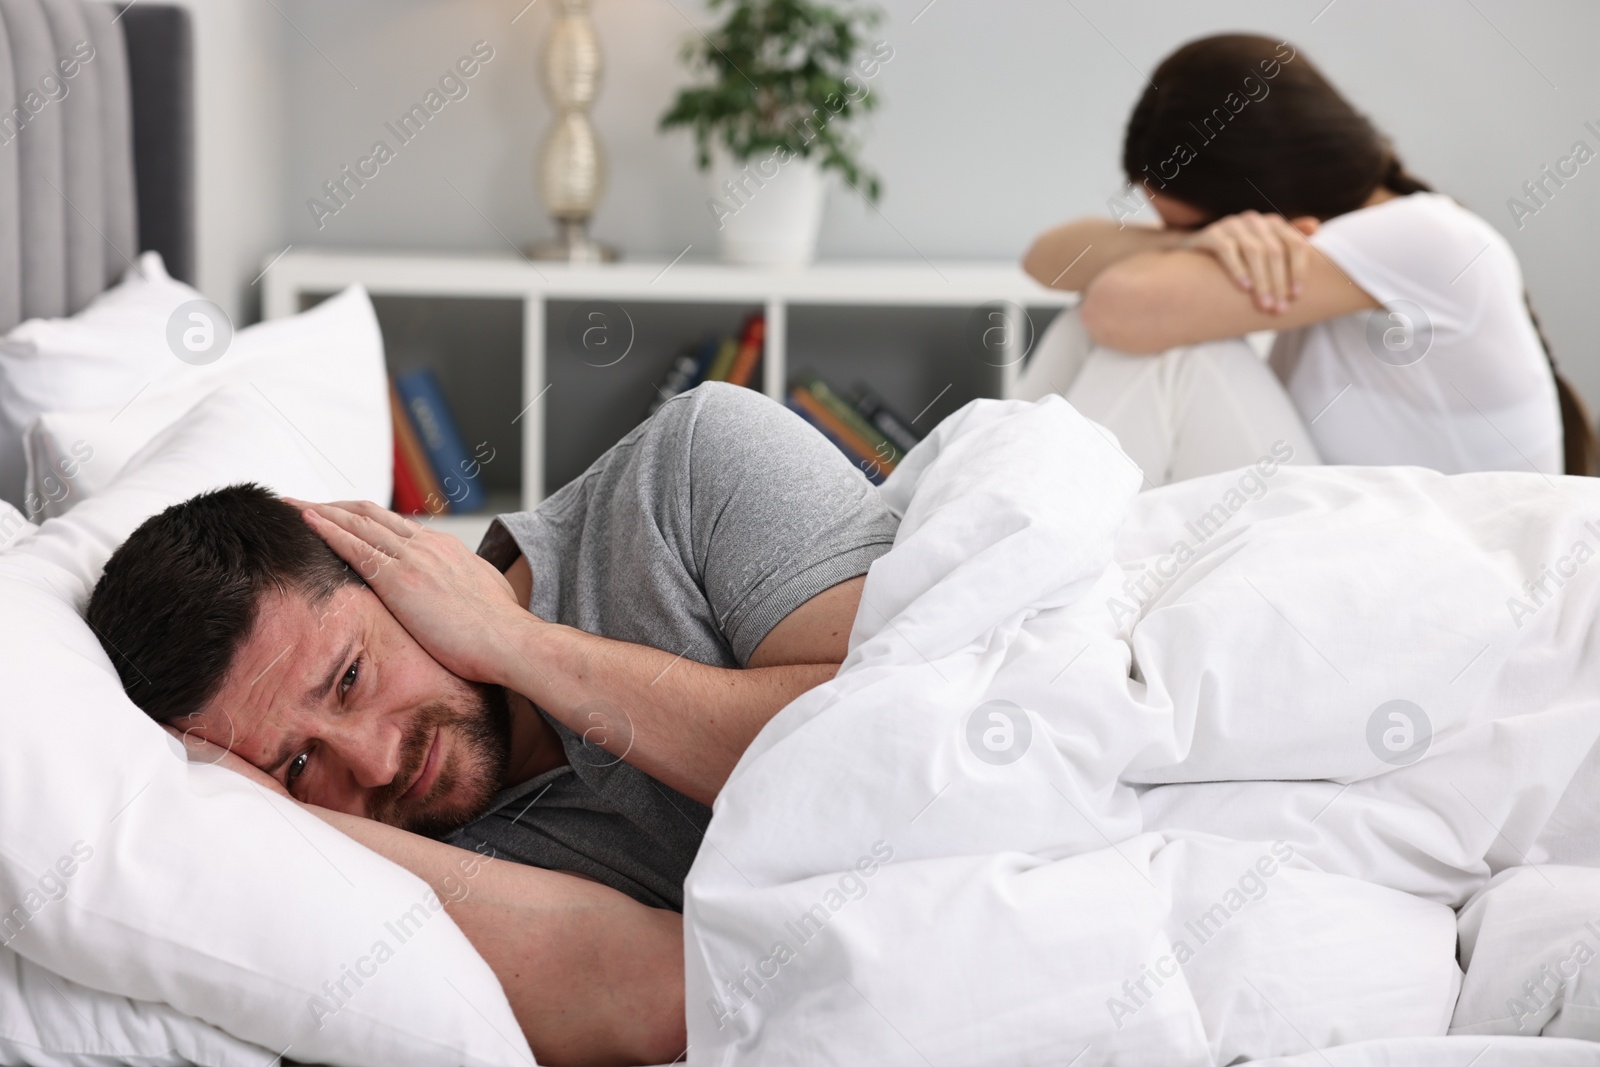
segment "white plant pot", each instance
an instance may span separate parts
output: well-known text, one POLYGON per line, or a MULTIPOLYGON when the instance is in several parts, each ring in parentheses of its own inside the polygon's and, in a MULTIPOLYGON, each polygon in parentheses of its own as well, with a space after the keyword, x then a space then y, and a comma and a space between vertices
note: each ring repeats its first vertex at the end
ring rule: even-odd
POLYGON ((713 153, 709 175, 711 196, 707 206, 718 223, 721 258, 728 263, 768 266, 805 266, 815 259, 827 188, 825 177, 815 160, 792 158, 780 166, 777 155, 759 156, 749 161, 735 161, 721 151, 713 153))

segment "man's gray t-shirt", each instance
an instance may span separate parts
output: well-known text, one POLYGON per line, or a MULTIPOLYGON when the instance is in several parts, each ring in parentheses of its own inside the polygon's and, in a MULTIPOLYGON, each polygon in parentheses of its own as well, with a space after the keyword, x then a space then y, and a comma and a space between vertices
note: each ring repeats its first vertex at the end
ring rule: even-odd
MULTIPOLYGON (((648 645, 715 667, 740 668, 776 624, 817 593, 860 574, 891 547, 898 524, 868 480, 834 446, 792 412, 753 390, 709 382, 674 398, 534 511, 498 516, 478 552, 503 570, 524 554, 534 575, 529 610, 542 618, 621 641, 648 645)), ((487 814, 445 839, 466 848, 490 847, 495 854, 532 865, 586 874, 648 905, 682 910, 682 885, 709 822, 711 810, 662 784, 546 715, 563 742, 568 763, 499 793, 487 814)))

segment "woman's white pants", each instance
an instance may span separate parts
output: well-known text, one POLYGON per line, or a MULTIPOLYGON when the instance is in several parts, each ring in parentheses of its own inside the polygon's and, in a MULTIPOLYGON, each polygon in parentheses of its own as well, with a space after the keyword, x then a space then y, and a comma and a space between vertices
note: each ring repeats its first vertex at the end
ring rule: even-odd
POLYGON ((1059 392, 1081 413, 1114 434, 1122 449, 1143 471, 1150 487, 1250 465, 1271 454, 1275 443, 1282 441, 1292 450, 1292 464, 1320 464, 1320 457, 1300 413, 1264 360, 1242 337, 1172 349, 1159 355, 1132 356, 1095 346, 1080 324, 1076 309, 1067 309, 1044 332, 1019 377, 1017 396, 1028 401, 1059 392))

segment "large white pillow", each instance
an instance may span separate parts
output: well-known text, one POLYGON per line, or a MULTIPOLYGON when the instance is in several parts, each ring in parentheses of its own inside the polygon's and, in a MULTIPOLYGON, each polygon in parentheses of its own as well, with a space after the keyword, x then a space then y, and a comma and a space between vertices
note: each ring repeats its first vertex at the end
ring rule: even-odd
POLYGON ((0 501, 0 551, 21 541, 37 531, 37 526, 19 509, 4 501, 0 501))
POLYGON ((1515 1034, 1600 1040, 1600 869, 1542 864, 1504 870, 1475 894, 1461 910, 1458 921, 1460 956, 1465 975, 1450 1030, 1450 1034, 1515 1034))
POLYGON ((274 1067, 275 1051, 244 1042, 184 1015, 169 1006, 131 1000, 84 987, 52 973, 4 948, 0 948, 0 1063, 8 1067, 181 1067, 188 1064, 205 1064, 209 1067, 274 1067))
POLYGON ((22 507, 25 473, 23 434, 42 412, 92 409, 126 403, 143 387, 183 376, 186 365, 176 358, 166 342, 166 322, 181 304, 201 297, 196 290, 169 277, 158 253, 146 252, 120 281, 71 318, 27 320, 0 339, 0 498, 22 507))
POLYGON ((27 322, 0 344, 0 376, 8 359, 26 366, 22 387, 0 390, 0 394, 28 392, 28 406, 13 396, 10 407, 35 414, 23 431, 27 474, 22 506, 34 518, 55 517, 106 486, 136 451, 210 392, 226 384, 246 384, 260 393, 294 432, 310 443, 334 476, 337 494, 387 501, 391 486, 390 415, 382 336, 366 291, 356 286, 300 315, 254 325, 239 332, 216 362, 194 366, 176 358, 167 343, 167 321, 175 299, 193 292, 160 274, 159 257, 146 255, 146 278, 133 275, 74 319, 27 322), (77 371, 91 367, 98 372, 92 382, 77 381, 77 371), (17 335, 27 338, 27 359, 19 359, 17 335), (54 393, 53 406, 34 408, 54 393))
MULTIPOLYGON (((252 385, 238 385, 214 393, 148 445, 109 487, 0 552, 0 738, 0 904, 25 910, 22 926, 7 933, 9 950, 84 988, 74 1009, 90 1019, 110 1013, 120 1033, 143 1045, 115 1050, 119 1060, 168 1062, 171 1040, 127 1014, 160 1003, 289 1060, 327 1064, 510 1065, 533 1061, 498 981, 422 881, 289 803, 220 768, 189 765, 177 745, 126 698, 114 668, 79 613, 108 554, 146 517, 201 490, 249 478, 313 500, 349 490, 330 468, 374 461, 379 442, 325 455, 293 429, 252 385), (338 1012, 319 1018, 313 1000, 365 958, 369 970, 380 939, 392 952, 338 1012), (420 904, 427 920, 400 946, 384 926, 420 904)), ((240 1063, 239 1050, 215 1042, 201 1062, 240 1063)))

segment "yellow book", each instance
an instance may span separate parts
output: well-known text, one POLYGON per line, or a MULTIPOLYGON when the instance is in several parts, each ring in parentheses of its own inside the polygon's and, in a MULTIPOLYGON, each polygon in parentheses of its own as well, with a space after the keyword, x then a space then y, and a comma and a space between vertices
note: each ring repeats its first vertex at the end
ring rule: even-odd
POLYGON ((705 380, 712 381, 726 381, 730 370, 738 352, 739 345, 737 339, 730 337, 722 339, 719 349, 708 370, 705 380))

